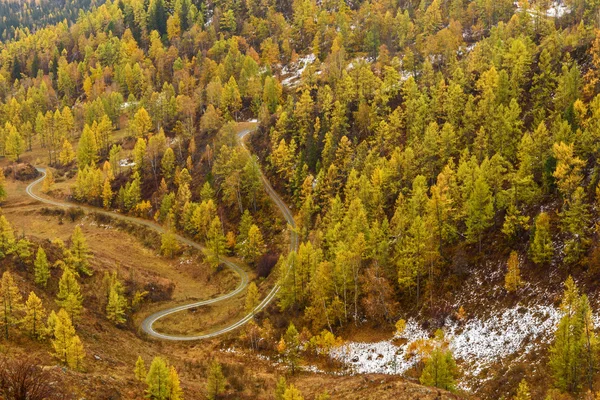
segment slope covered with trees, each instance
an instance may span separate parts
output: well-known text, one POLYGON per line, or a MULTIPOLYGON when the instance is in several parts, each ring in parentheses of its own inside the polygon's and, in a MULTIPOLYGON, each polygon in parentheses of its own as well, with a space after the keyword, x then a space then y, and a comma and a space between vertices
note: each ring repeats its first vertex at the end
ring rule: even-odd
MULTIPOLYGON (((597 222, 600 200, 598 165, 600 134, 600 57, 599 4, 574 1, 564 3, 495 1, 348 2, 300 0, 199 3, 188 0, 117 0, 80 15, 75 24, 58 23, 4 42, 0 54, 0 153, 17 162, 37 150, 62 180, 74 176, 71 195, 74 200, 155 220, 205 243, 210 250, 207 260, 217 269, 222 254, 239 256, 265 278, 274 266, 281 291, 268 320, 262 316, 243 333, 253 349, 258 346, 258 339, 276 320, 283 340, 267 345, 296 369, 300 336, 315 335, 316 348, 328 346, 323 330, 340 334, 367 323, 378 329, 389 329, 401 316, 417 315, 436 329, 457 312, 454 294, 485 265, 501 259, 502 286, 516 298, 527 283, 520 274, 546 274, 564 281, 570 273, 592 293, 600 269, 597 222), (258 161, 294 207, 301 243, 297 252, 286 253, 273 212, 262 190, 258 161), (250 142, 256 159, 237 145, 237 122, 257 118, 259 129, 250 142)), ((433 342, 422 382, 453 389, 454 377, 437 382, 437 367, 455 373, 454 361, 440 340, 433 342)), ((559 367, 552 362, 557 389, 574 393, 583 389, 583 378, 560 377, 559 367)), ((117 286, 108 292, 112 321, 122 320, 117 286)), ((578 330, 587 327, 587 301, 577 295, 578 330)), ((162 237, 161 253, 170 258, 178 251, 169 232, 162 237)), ((63 309, 76 318, 76 294, 65 294, 63 309)), ((37 252, 36 281, 45 282, 44 254, 37 252)), ((85 257, 81 255, 76 271, 86 274, 85 257)), ((255 304, 258 297, 254 287, 246 303, 255 304)), ((589 367, 591 388, 596 368, 589 367)), ((558 340, 549 353, 560 352, 558 340)))

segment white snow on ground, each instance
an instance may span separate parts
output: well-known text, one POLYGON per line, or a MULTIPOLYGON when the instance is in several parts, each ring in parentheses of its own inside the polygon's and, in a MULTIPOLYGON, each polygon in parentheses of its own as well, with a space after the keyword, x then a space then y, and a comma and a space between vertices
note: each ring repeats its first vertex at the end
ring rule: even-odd
POLYGON ((313 53, 299 58, 297 62, 285 66, 282 70, 282 75, 287 77, 280 82, 284 86, 289 87, 294 86, 301 77, 302 74, 307 66, 315 62, 316 57, 313 53))
POLYGON ((414 355, 409 353, 409 345, 419 339, 423 339, 429 337, 428 333, 424 330, 413 320, 408 320, 404 332, 398 337, 406 340, 406 343, 401 345, 394 345, 391 340, 383 341, 372 343, 348 342, 339 347, 332 349, 330 354, 332 358, 342 362, 350 367, 354 373, 375 373, 400 374, 411 368, 419 359, 414 355))
POLYGON ((566 5, 561 2, 554 2, 552 5, 545 13, 546 16, 556 18, 560 18, 566 14, 570 13, 571 11, 566 5))
MULTIPOLYGON (((561 314, 558 308, 551 306, 536 305, 528 308, 517 306, 492 315, 484 319, 473 318, 462 324, 448 321, 444 330, 447 339, 456 359, 460 362, 464 373, 463 380, 465 389, 473 388, 487 379, 485 369, 512 356, 523 357, 535 349, 537 342, 549 343, 561 314)), ((409 352, 410 344, 417 340, 430 337, 430 333, 421 329, 415 320, 408 320, 406 326, 406 330, 396 339, 404 340, 404 344, 396 345, 390 340, 373 343, 350 342, 332 350, 331 357, 346 364, 353 373, 371 373, 402 374, 419 362, 419 356, 409 352)))
POLYGON ((131 161, 127 159, 123 159, 119 161, 119 166, 122 167, 131 167, 135 166, 135 162, 131 161))
POLYGON ((455 325, 450 326, 446 334, 450 341, 450 346, 456 359, 468 362, 467 376, 476 377, 486 368, 495 363, 518 353, 521 357, 534 350, 536 345, 535 341, 540 340, 545 343, 549 342, 561 315, 560 311, 552 306, 538 306, 528 308, 516 306, 484 320, 474 319, 468 320, 462 328, 455 325))

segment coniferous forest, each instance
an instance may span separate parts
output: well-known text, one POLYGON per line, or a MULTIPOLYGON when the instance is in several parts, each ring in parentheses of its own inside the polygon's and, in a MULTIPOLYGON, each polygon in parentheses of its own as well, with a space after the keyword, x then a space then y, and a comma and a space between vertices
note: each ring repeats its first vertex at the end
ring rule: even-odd
POLYGON ((600 3, 590 0, 531 1, 440 0, 221 0, 11 1, 0 3, 0 217, 0 398, 13 399, 222 399, 389 399, 600 399, 600 243, 600 3))

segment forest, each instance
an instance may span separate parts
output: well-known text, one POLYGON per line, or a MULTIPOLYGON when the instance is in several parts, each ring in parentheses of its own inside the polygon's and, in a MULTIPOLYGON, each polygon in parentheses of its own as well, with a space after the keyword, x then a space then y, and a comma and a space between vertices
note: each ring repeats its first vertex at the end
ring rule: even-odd
MULTIPOLYGON (((447 325, 485 316, 487 306, 528 306, 549 298, 560 314, 545 343, 538 343, 542 366, 533 373, 525 361, 506 384, 498 376, 473 391, 483 398, 583 398, 600 389, 600 363, 595 314, 600 272, 599 224, 600 208, 600 3, 593 1, 512 1, 262 0, 200 2, 193 0, 124 0, 100 2, 78 1, 0 2, 0 150, 6 177, 2 183, 4 200, 18 165, 46 166, 45 195, 154 222, 164 229, 155 245, 162 258, 173 260, 186 254, 175 235, 201 242, 207 251, 200 257, 214 276, 221 274, 224 256, 241 260, 255 278, 244 295, 244 311, 252 314, 273 285, 279 285, 276 301, 258 313, 230 339, 252 352, 270 354, 283 361, 292 377, 302 365, 313 361, 335 370, 327 355, 360 331, 401 336, 411 318, 430 334, 416 346, 421 358, 407 373, 413 380, 467 397, 474 393, 461 384, 461 370, 468 369, 468 360, 455 359, 447 325), (265 178, 291 209, 296 227, 288 226, 263 188, 265 178), (489 285, 472 295, 464 288, 484 275, 496 276, 494 296, 489 285), (300 238, 296 250, 288 237, 290 229, 300 238), (242 147, 238 136, 245 128, 249 133, 242 147)), ((83 372, 84 346, 76 331, 86 294, 78 284, 99 278, 104 291, 96 312, 120 329, 138 333, 134 321, 150 295, 115 272, 95 270, 81 229, 75 228, 67 243, 23 237, 3 215, 0 219, 2 330, 10 347, 12 329, 49 344, 58 363, 83 372), (24 293, 29 284, 54 301, 45 303, 34 293, 24 293)), ((147 372, 141 355, 135 365, 135 378, 146 383, 149 399, 182 399, 177 369, 158 355, 147 372), (152 386, 164 378, 169 382, 164 388, 152 386)), ((207 368, 212 399, 226 391, 221 365, 214 359, 207 368)), ((283 379, 274 398, 298 399, 301 391, 283 379)))

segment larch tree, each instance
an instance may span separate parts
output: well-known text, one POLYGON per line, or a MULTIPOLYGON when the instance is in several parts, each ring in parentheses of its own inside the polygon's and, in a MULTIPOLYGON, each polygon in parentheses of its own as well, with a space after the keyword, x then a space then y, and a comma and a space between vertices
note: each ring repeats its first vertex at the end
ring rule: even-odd
POLYGON ((25 329, 30 336, 38 340, 44 338, 46 331, 46 327, 45 323, 46 319, 46 311, 39 297, 33 292, 31 291, 25 304, 25 316, 22 322, 25 329))
POLYGON ((246 261, 254 265, 258 260, 265 252, 265 246, 262 234, 258 226, 253 223, 248 230, 245 240, 240 243, 238 241, 238 251, 242 258, 246 261))
POLYGON ((108 320, 112 322, 116 325, 121 325, 126 322, 126 318, 127 300, 122 290, 119 289, 123 287, 117 284, 116 284, 112 284, 109 290, 109 294, 106 309, 106 313, 108 320))
POLYGON ((206 242, 209 253, 208 259, 210 264, 213 268, 217 268, 220 263, 220 258, 225 254, 226 250, 226 240, 223 234, 222 226, 221 221, 218 216, 215 216, 211 222, 208 230, 207 237, 207 242, 206 242))
POLYGON ((110 209, 112 203, 113 195, 114 195, 112 190, 111 183, 109 178, 105 178, 102 191, 102 202, 104 209, 110 209))
POLYGON ((149 133, 152 128, 152 120, 150 116, 144 107, 140 107, 140 108, 135 114, 129 125, 130 130, 134 137, 139 138, 144 138, 149 133))
POLYGON ((65 268, 59 282, 59 289, 56 302, 60 306, 67 312, 73 323, 77 321, 83 308, 82 303, 83 300, 80 287, 74 274, 69 268, 65 268))
POLYGON ((510 292, 516 291, 522 284, 520 273, 519 260, 517 252, 513 251, 510 254, 507 264, 507 272, 505 276, 505 289, 510 292))
POLYGON ((145 380, 147 385, 146 394, 148 398, 155 400, 168 400, 169 390, 170 388, 169 369, 165 360, 161 357, 155 357, 152 362, 145 380))
POLYGON ((589 246, 590 242, 588 226, 590 215, 587 204, 585 200, 585 190, 580 186, 573 191, 570 198, 566 201, 561 214, 562 230, 570 236, 565 240, 564 259, 566 263, 572 264, 577 262, 582 258, 589 246))
POLYGON ((220 106, 224 111, 224 115, 226 119, 237 119, 237 114, 240 109, 242 105, 242 101, 236 80, 232 75, 229 80, 225 85, 221 94, 221 102, 220 106))
POLYGON ((275 399, 276 400, 283 400, 283 397, 287 387, 287 383, 285 377, 281 375, 277 381, 277 382, 274 395, 275 399))
POLYGON ((21 316, 23 309, 22 297, 12 275, 9 271, 5 271, 2 276, 0 283, 0 328, 3 331, 5 339, 9 340, 9 335, 11 328, 17 324, 21 320, 21 316))
POLYGON ((15 251, 16 241, 13 228, 4 215, 0 215, 0 259, 5 257, 15 251))
POLYGON ((161 169, 164 179, 168 182, 172 182, 174 172, 175 168, 175 155, 173 149, 169 146, 165 151, 161 160, 161 169))
POLYGON ((526 380, 522 379, 518 386, 517 391, 515 397, 513 397, 513 400, 531 400, 531 396, 530 392, 529 387, 526 380))
POLYGON ((287 329, 278 346, 278 352, 281 354, 291 370, 292 374, 294 374, 299 365, 300 357, 300 343, 299 334, 293 323, 290 323, 287 329))
POLYGON ((485 230, 491 226, 494 215, 492 196, 489 186, 481 174, 475 182, 473 190, 466 203, 466 211, 467 239, 471 242, 479 242, 479 252, 481 248, 482 237, 485 230))
POLYGON ((19 161, 19 156, 23 153, 25 146, 25 141, 21 135, 13 125, 7 122, 5 127, 6 135, 5 153, 11 161, 19 161))
POLYGON ((222 371, 221 365, 218 361, 214 360, 210 363, 208 372, 207 383, 207 396, 209 400, 216 400, 223 393, 225 389, 226 379, 222 371))
POLYGON ((74 265, 78 272, 82 273, 85 275, 89 276, 93 273, 89 268, 89 261, 92 256, 89 251, 85 237, 79 225, 75 227, 75 228, 73 233, 71 237, 71 245, 70 250, 73 256, 74 265))
POLYGON ((4 169, 0 168, 0 201, 1 201, 5 200, 7 196, 6 185, 6 178, 4 174, 4 169))
POLYGON ((68 166, 74 161, 76 156, 72 145, 70 141, 66 138, 63 138, 62 148, 59 154, 59 163, 64 166, 68 166))
POLYGON ((557 161, 556 169, 553 174, 560 192, 564 199, 569 199, 575 190, 581 183, 583 179, 582 169, 585 165, 584 161, 574 155, 574 148, 573 144, 566 144, 563 142, 553 144, 553 154, 557 161))
POLYGON ((50 278, 50 273, 49 264, 46 253, 43 248, 39 246, 36 254, 36 258, 34 262, 34 269, 35 283, 43 287, 46 287, 48 279, 50 278))
POLYGON ((457 373, 457 368, 452 353, 449 349, 445 349, 438 347, 431 352, 430 357, 426 360, 424 368, 420 378, 421 384, 439 388, 450 391, 454 391, 456 386, 455 377, 457 373))
POLYGON ((47 193, 51 191, 55 182, 54 176, 52 171, 49 167, 46 170, 46 176, 43 182, 42 189, 42 193, 47 193))
POLYGON ((301 393, 299 389, 298 389, 293 385, 289 385, 291 386, 287 387, 283 395, 282 399, 285 400, 304 400, 304 398, 301 393))
POLYGON ((175 254, 179 249, 178 241, 175 235, 171 229, 166 230, 161 236, 161 254, 166 257, 173 258, 175 254))
POLYGON ((183 400, 183 392, 180 385, 180 379, 178 374, 174 366, 169 367, 169 383, 168 400, 183 400))
POLYGON ((82 366, 82 362, 85 356, 85 353, 81 341, 74 328, 69 314, 62 308, 56 315, 52 345, 54 349, 54 355, 62 364, 67 366, 70 368, 80 370, 82 366))
POLYGON ((86 124, 81 135, 78 145, 77 152, 77 161, 79 169, 81 169, 87 166, 93 165, 97 162, 98 158, 98 146, 96 140, 95 135, 91 128, 86 124))
POLYGON ((551 261, 554 251, 553 243, 550 232, 550 219, 547 213, 543 212, 537 216, 535 223, 535 231, 530 246, 529 252, 533 262, 539 265, 547 264, 551 261))
POLYGON ((576 393, 581 390, 584 384, 592 389, 593 380, 597 369, 598 340, 594 331, 589 302, 587 296, 579 294, 579 289, 570 275, 565 282, 565 288, 560 308, 563 314, 559 322, 550 351, 549 365, 551 369, 555 387, 565 392, 576 393))
POLYGON ((251 282, 248 286, 245 303, 245 312, 248 314, 253 313, 255 308, 260 302, 258 289, 255 283, 251 282))
POLYGON ((135 379, 141 382, 145 382, 147 374, 147 372, 144 361, 141 356, 138 356, 138 358, 135 364, 134 373, 135 379))

